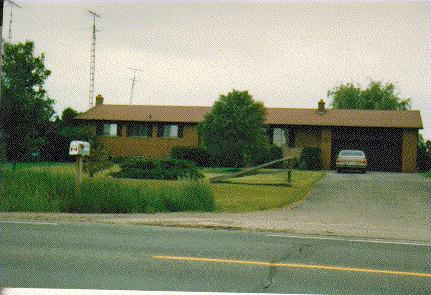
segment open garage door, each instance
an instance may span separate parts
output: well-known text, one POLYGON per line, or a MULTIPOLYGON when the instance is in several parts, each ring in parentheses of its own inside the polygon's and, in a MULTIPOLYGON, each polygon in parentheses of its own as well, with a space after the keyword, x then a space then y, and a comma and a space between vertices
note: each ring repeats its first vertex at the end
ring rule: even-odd
POLYGON ((331 169, 335 169, 335 164, 336 158, 340 150, 347 149, 355 149, 364 151, 368 160, 368 169, 374 171, 382 171, 401 172, 402 164, 402 130, 393 128, 344 128, 341 127, 333 129, 332 138, 332 154, 331 169))

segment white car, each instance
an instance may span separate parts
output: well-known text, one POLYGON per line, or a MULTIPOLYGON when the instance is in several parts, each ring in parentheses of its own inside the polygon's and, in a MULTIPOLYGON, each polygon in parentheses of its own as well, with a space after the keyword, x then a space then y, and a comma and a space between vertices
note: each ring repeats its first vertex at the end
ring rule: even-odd
POLYGON ((366 156, 364 152, 360 150, 341 150, 338 155, 338 156, 336 160, 336 168, 337 172, 339 172, 345 170, 354 170, 359 171, 363 173, 365 173, 367 169, 367 161, 366 156))

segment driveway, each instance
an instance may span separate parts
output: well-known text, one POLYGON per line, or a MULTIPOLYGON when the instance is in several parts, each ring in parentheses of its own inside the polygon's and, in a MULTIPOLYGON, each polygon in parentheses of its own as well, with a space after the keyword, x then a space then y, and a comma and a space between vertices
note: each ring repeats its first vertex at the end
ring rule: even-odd
POLYGON ((3 213, 3 219, 34 219, 119 223, 133 223, 172 226, 206 227, 225 228, 241 228, 255 230, 265 230, 307 234, 331 235, 355 237, 380 238, 423 241, 431 241, 430 230, 431 211, 430 194, 430 179, 418 174, 369 172, 365 174, 339 174, 332 172, 328 172, 325 178, 320 181, 305 201, 294 207, 271 211, 265 211, 250 213, 168 213, 146 214, 77 214, 3 213))
POLYGON ((315 188, 309 197, 299 206, 290 210, 277 212, 276 216, 283 220, 294 220, 308 226, 309 230, 313 229, 337 234, 341 233, 377 237, 390 237, 406 239, 429 240, 431 228, 430 223, 431 214, 430 191, 430 179, 416 174, 369 172, 365 174, 334 173, 330 172, 315 188))

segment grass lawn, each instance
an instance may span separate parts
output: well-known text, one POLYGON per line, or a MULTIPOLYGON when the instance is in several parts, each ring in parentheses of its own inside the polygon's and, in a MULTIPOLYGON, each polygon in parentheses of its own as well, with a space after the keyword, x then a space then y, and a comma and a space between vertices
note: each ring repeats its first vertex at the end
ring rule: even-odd
MULTIPOLYGON (((66 166, 65 167, 74 165, 72 164, 74 163, 69 163, 49 162, 32 162, 24 163, 26 162, 21 162, 16 164, 15 168, 17 169, 34 168, 50 168, 57 169, 60 167, 66 166)), ((10 168, 14 167, 12 163, 1 164, 5 167, 10 168)))
MULTIPOLYGON (((285 171, 267 169, 260 174, 230 179, 228 183, 208 183, 214 194, 216 212, 246 212, 257 211, 281 208, 304 199, 315 185, 323 176, 325 172, 317 171, 293 171, 292 176, 292 187, 279 186, 285 184, 287 175, 285 171)), ((48 169, 54 171, 67 174, 71 174, 75 173, 75 168, 74 163, 43 164, 39 163, 18 164, 18 168, 30 168, 40 170, 48 169)), ((116 179, 116 181, 134 186, 153 187, 151 188, 176 187, 182 183, 178 181, 156 180, 116 179)), ((231 172, 224 169, 207 168, 202 170, 205 176, 205 182, 209 178, 226 173, 231 172)), ((118 166, 115 166, 109 170, 102 173, 96 174, 95 178, 101 178, 108 177, 109 171, 118 171, 118 166)))
POLYGON ((216 212, 246 212, 272 209, 284 207, 304 199, 315 185, 323 176, 325 172, 303 171, 293 171, 292 176, 292 186, 288 187, 278 186, 286 183, 286 172, 278 172, 270 174, 261 174, 231 179, 228 183, 211 184, 215 196, 216 208, 216 212), (266 184, 264 185, 249 185, 251 184, 266 184), (274 186, 268 185, 269 184, 274 184, 274 186))

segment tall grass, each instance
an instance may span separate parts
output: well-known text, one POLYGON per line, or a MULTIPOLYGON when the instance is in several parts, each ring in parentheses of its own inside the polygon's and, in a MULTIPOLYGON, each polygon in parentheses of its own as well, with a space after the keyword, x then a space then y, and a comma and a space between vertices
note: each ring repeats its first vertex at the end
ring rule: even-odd
POLYGON ((15 170, 4 168, 0 170, 0 211, 6 212, 68 212, 91 213, 148 213, 178 211, 214 211, 214 198, 211 190, 205 183, 196 181, 182 182, 178 186, 160 188, 137 186, 120 182, 116 180, 104 178, 83 180, 79 195, 77 191, 74 176, 58 172, 39 170, 15 170))

